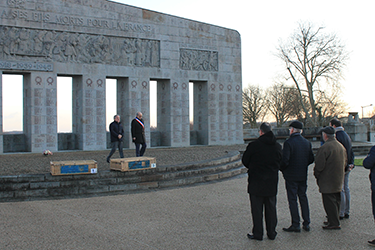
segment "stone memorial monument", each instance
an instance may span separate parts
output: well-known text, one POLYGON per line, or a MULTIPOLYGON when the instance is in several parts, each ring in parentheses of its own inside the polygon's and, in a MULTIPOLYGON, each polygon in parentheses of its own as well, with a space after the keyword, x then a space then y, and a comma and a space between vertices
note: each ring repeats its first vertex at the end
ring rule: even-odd
MULTIPOLYGON (((126 132, 124 146, 129 148, 133 146, 131 142, 130 123, 137 111, 141 111, 145 117, 146 139, 150 143, 150 81, 157 81, 157 130, 160 136, 158 145, 174 147, 190 146, 189 105, 189 83, 193 83, 194 95, 194 128, 197 144, 208 145, 218 145, 243 143, 242 116, 241 51, 240 35, 237 31, 105 0, 51 0, 47 1, 35 0, 5 0, 0 2, 0 74, 18 74, 23 76, 23 131, 26 152, 41 152, 46 149, 58 151, 57 110, 57 76, 68 76, 72 78, 72 100, 63 100, 72 102, 72 127, 75 143, 74 149, 83 150, 99 150, 106 149, 106 102, 105 87, 106 79, 117 79, 117 111, 121 118, 126 132)), ((3 117, 0 116, 0 153, 5 152, 3 140, 3 117)), ((2 92, 0 98, 0 111, 2 108, 2 92)), ((0 91, 2 86, 2 77, 0 77, 0 91)))
POLYGON ((352 141, 361 141, 363 142, 368 140, 367 135, 367 126, 360 122, 358 114, 358 112, 349 112, 348 117, 348 122, 345 124, 344 125, 345 130, 349 136, 350 136, 352 141))

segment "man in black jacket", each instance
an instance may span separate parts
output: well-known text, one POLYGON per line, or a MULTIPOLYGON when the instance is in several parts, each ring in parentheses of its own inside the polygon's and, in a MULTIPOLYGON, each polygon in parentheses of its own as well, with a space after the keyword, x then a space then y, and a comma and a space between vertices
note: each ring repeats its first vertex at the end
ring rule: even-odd
POLYGON ((307 175, 308 167, 314 160, 314 156, 312 150, 312 146, 310 142, 301 136, 303 126, 302 122, 295 121, 290 124, 289 129, 290 137, 284 142, 283 149, 283 158, 281 168, 284 177, 292 223, 290 227, 282 229, 285 231, 290 232, 300 232, 300 219, 297 200, 297 196, 300 204, 303 221, 303 229, 306 231, 310 231, 310 217, 308 200, 306 195, 307 187, 307 175))
POLYGON ((144 123, 142 117, 143 116, 141 112, 137 112, 136 117, 132 120, 131 125, 131 127, 132 139, 135 144, 136 150, 136 157, 143 156, 145 152, 147 146, 146 143, 145 134, 144 123), (140 150, 140 145, 142 145, 142 147, 140 150))
MULTIPOLYGON (((369 177, 371 184, 371 194, 372 212, 375 223, 375 146, 373 146, 370 150, 369 154, 367 156, 363 161, 363 167, 367 169, 370 169, 370 173, 369 177)), ((372 246, 375 246, 375 238, 374 240, 368 241, 368 244, 372 246)))
POLYGON ((112 148, 107 158, 107 162, 110 163, 110 159, 116 150, 117 147, 121 158, 124 158, 123 151, 123 137, 124 131, 122 126, 120 122, 120 117, 119 115, 115 115, 114 117, 114 121, 110 124, 109 128, 111 137, 111 142, 112 148))
POLYGON ((336 139, 345 147, 347 156, 347 165, 345 169, 344 181, 343 188, 341 192, 340 214, 339 216, 340 220, 349 218, 350 206, 350 198, 349 179, 349 175, 350 171, 354 168, 354 153, 352 149, 352 144, 351 140, 349 136, 345 131, 340 120, 335 118, 330 121, 330 126, 335 128, 336 135, 336 139))
POLYGON ((276 139, 272 131, 269 123, 262 123, 259 132, 260 137, 253 142, 249 143, 243 155, 242 160, 243 165, 248 169, 248 190, 253 221, 253 227, 252 234, 247 234, 249 239, 263 240, 263 205, 265 208, 265 218, 267 234, 268 238, 272 240, 275 239, 277 233, 275 229, 277 224, 276 200, 278 181, 278 173, 282 157, 282 149, 280 144, 276 142, 276 139))

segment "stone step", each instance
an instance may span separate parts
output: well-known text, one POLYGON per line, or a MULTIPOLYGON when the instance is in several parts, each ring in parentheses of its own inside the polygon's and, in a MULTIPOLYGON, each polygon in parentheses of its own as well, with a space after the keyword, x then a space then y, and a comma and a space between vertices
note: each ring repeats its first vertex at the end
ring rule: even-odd
POLYGON ((221 158, 198 162, 180 164, 172 166, 162 166, 152 169, 123 172, 106 170, 93 175, 79 175, 53 176, 49 174, 20 175, 14 176, 0 176, 0 201, 14 201, 59 198, 85 197, 89 196, 106 195, 146 190, 189 185, 228 178, 245 173, 247 169, 241 164, 241 156, 238 151, 234 151, 221 158))

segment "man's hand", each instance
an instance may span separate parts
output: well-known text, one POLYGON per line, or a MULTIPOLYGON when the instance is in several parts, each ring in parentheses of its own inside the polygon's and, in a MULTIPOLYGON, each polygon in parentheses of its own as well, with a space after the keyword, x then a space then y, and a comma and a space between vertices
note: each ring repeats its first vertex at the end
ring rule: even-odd
POLYGON ((348 170, 350 171, 354 168, 354 164, 350 164, 348 170))

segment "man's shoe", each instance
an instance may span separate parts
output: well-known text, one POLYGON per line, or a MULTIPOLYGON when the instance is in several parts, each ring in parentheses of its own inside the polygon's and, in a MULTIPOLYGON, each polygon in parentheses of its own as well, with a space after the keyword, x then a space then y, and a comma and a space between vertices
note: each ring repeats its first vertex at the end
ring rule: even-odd
POLYGON ((283 231, 290 232, 301 232, 301 229, 299 227, 295 227, 291 226, 288 228, 283 228, 283 231))
POLYGON ((110 159, 108 157, 107 159, 107 163, 110 163, 110 159))
POLYGON ((344 214, 342 217, 340 214, 339 218, 340 220, 347 219, 349 218, 349 214, 344 214))
POLYGON ((248 233, 247 236, 249 239, 262 241, 262 238, 257 238, 252 234, 248 233))
POLYGON ((321 227, 326 230, 340 230, 341 228, 341 226, 332 226, 329 225, 321 227))
POLYGON ((275 240, 276 236, 272 237, 268 236, 269 239, 271 240, 275 240))
POLYGON ((329 225, 329 222, 328 221, 324 221, 323 224, 325 225, 329 225))
POLYGON ((267 234, 268 238, 271 240, 275 240, 277 233, 276 231, 275 234, 271 235, 267 234))
POLYGON ((310 226, 308 225, 304 226, 306 225, 303 225, 303 230, 307 232, 311 231, 310 230, 310 226))
POLYGON ((375 239, 371 241, 368 241, 368 245, 373 246, 375 247, 375 239))

